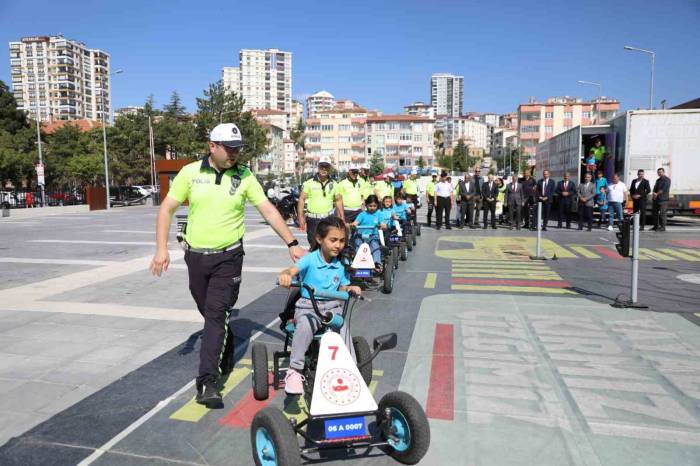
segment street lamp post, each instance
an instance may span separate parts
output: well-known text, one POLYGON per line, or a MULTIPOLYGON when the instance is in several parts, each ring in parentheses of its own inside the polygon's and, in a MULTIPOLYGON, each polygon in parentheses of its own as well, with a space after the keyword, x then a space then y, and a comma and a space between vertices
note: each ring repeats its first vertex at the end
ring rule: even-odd
MULTIPOLYGON (((105 116, 106 112, 105 97, 106 93, 104 87, 104 82, 102 85, 102 109, 103 131, 104 166, 105 183, 106 195, 106 210, 111 210, 110 202, 109 179, 108 152, 107 147, 106 126, 107 122, 105 116)), ((111 76, 123 73, 123 70, 119 69, 114 72, 109 74, 111 76)))
POLYGON ((649 54, 651 57, 651 75, 649 95, 649 110, 653 110, 653 91, 654 85, 655 63, 655 52, 650 50, 643 49, 630 46, 624 46, 624 49, 630 51, 635 51, 649 54))
MULTIPOLYGON (((37 137, 38 157, 39 161, 39 165, 43 168, 43 162, 42 147, 40 130, 41 122, 40 115, 39 96, 39 92, 38 79, 37 77, 36 86, 36 115, 37 137)), ((45 207, 45 183, 43 179, 41 180, 37 179, 37 181, 42 181, 39 183, 41 194, 41 208, 45 207)))

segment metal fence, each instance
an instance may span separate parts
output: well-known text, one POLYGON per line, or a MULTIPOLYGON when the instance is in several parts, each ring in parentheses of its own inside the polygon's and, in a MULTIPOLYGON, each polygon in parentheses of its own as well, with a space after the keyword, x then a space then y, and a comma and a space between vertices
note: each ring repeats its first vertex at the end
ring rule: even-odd
MULTIPOLYGON (((14 190, 4 190, 0 189, 0 208, 31 208, 42 207, 42 200, 41 191, 24 189, 14 190)), ((86 204, 86 196, 84 191, 79 189, 67 189, 63 190, 45 190, 45 206, 61 206, 86 204)))

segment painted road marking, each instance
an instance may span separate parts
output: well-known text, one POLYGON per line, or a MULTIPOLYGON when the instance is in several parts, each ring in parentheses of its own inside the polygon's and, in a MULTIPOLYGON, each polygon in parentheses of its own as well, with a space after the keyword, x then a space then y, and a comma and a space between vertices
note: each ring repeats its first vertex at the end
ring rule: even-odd
POLYGON ((695 256, 700 257, 700 250, 686 249, 681 249, 679 250, 685 253, 690 254, 695 256))
POLYGON ((617 260, 621 260, 624 258, 617 253, 617 252, 610 249, 605 246, 597 245, 591 247, 596 250, 596 251, 605 256, 611 259, 617 260))
MULTIPOLYGON (((256 413, 268 406, 277 395, 278 391, 274 390, 270 390, 269 397, 265 400, 261 401, 255 400, 252 388, 244 396, 219 422, 219 424, 231 427, 248 428, 251 424, 256 413)), ((270 372, 268 381, 269 385, 273 383, 273 376, 270 372)))
POLYGON ((453 273, 451 277, 458 278, 474 278, 478 277, 489 278, 512 278, 535 279, 562 279, 556 272, 544 273, 509 273, 495 272, 493 273, 453 273))
MULTIPOLYGON (((203 418, 211 410, 205 406, 197 403, 195 397, 194 397, 182 407, 170 416, 170 419, 191 422, 197 422, 203 418)), ((224 397, 243 381, 251 373, 251 369, 247 368, 234 368, 227 380, 221 393, 223 397, 224 397)))
POLYGON ((572 285, 570 283, 562 280, 523 280, 501 279, 477 278, 454 278, 451 283, 458 284, 492 285, 534 286, 535 287, 560 288, 568 288, 572 285))
POLYGON ((639 248, 640 255, 640 259, 642 258, 646 258, 654 260, 666 261, 671 260, 678 260, 675 258, 667 255, 656 251, 652 249, 644 248, 639 248))
POLYGON ((425 413, 428 418, 448 420, 454 420, 454 325, 437 323, 435 327, 431 369, 425 413))
POLYGON ((482 262, 477 264, 471 264, 457 263, 453 262, 452 268, 455 269, 459 268, 480 269, 486 269, 493 270, 491 269, 504 270, 523 270, 544 269, 549 268, 545 265, 540 265, 540 262, 525 263, 519 264, 503 264, 482 262))
MULTIPOLYGON (((445 236, 438 239, 435 250, 436 256, 448 259, 478 259, 491 261, 496 260, 514 260, 517 256, 525 260, 535 249, 536 239, 531 237, 483 237, 461 236, 445 236), (460 244, 465 246, 460 248, 460 244)), ((577 256, 570 251, 547 239, 542 239, 542 249, 548 253, 555 254, 560 258, 576 258, 577 256)))
POLYGON ((700 240, 682 239, 678 239, 680 240, 674 240, 670 241, 672 244, 684 247, 685 248, 691 248, 700 249, 700 240))
POLYGON ((670 255, 683 260, 692 261, 700 261, 700 257, 696 257, 691 254, 686 253, 681 250, 671 249, 670 247, 665 249, 659 249, 660 252, 670 255))
POLYGON ((568 245, 569 248, 573 250, 577 253, 586 258, 593 259, 598 259, 601 257, 593 252, 592 252, 585 247, 584 246, 572 245, 568 245))
POLYGON ((437 274, 435 273, 427 273, 425 279, 424 288, 435 288, 437 278, 437 274))
POLYGON ((526 293, 561 294, 576 294, 575 292, 567 289, 561 288, 538 287, 532 286, 507 286, 479 285, 457 284, 453 284, 450 288, 454 291, 481 291, 497 293, 505 292, 506 293, 515 293, 519 292, 526 293))

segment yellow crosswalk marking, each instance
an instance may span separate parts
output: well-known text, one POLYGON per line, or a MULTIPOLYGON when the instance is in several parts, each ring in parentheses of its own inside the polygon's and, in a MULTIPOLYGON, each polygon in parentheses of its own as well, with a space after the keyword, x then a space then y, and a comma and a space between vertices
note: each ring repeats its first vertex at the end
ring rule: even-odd
MULTIPOLYGON (((197 403, 194 397, 182 407, 170 416, 170 419, 191 422, 197 422, 208 413, 210 409, 197 403)), ((250 368, 244 367, 242 368, 234 368, 227 380, 222 391, 222 396, 225 396, 244 380, 251 372, 250 368)))
POLYGON ((568 247, 577 253, 586 258, 592 259, 596 259, 600 258, 600 256, 583 246, 568 245, 568 247))
POLYGON ((537 266, 530 266, 530 264, 516 265, 511 265, 493 264, 483 263, 481 264, 453 264, 452 267, 454 269, 480 269, 513 270, 531 270, 546 269, 549 267, 537 266))
POLYGON ((542 268, 484 268, 462 267, 453 267, 452 270, 453 273, 549 273, 552 269, 542 268))
POLYGON ((667 248, 665 249, 659 249, 658 251, 675 257, 681 259, 689 261, 700 261, 700 257, 696 257, 690 254, 688 254, 680 250, 667 248))
POLYGON ((677 260, 675 257, 669 256, 661 253, 649 248, 639 248, 640 259, 644 259, 659 260, 664 261, 677 260))
POLYGON ((496 285, 475 285, 453 284, 450 289, 457 291, 478 291, 501 292, 513 293, 514 292, 534 293, 557 294, 577 294, 573 291, 562 288, 539 287, 531 286, 518 286, 496 285))
POLYGON ((687 254, 694 255, 692 256, 700 257, 700 249, 692 249, 678 248, 678 250, 687 254))
POLYGON ((517 278, 536 280, 534 279, 549 280, 560 280, 561 278, 556 272, 546 273, 534 273, 530 274, 526 273, 509 273, 497 272, 491 273, 485 272, 483 273, 453 273, 451 277, 458 278, 492 278, 499 279, 497 278, 510 279, 519 279, 517 278))
POLYGON ((452 260, 451 262, 454 264, 484 265, 500 265, 525 266, 529 265, 542 266, 546 266, 539 261, 523 260, 519 259, 499 260, 492 260, 484 259, 482 260, 452 260))
POLYGON ((424 288, 435 288, 436 284, 437 274, 435 273, 427 273, 424 285, 424 288))

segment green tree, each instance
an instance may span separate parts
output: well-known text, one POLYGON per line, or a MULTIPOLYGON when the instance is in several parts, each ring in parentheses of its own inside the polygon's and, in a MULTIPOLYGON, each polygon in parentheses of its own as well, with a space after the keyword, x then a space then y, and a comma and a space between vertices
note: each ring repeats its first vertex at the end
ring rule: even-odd
POLYGON ((385 168, 384 161, 383 157, 381 153, 375 151, 372 155, 370 159, 370 175, 375 176, 381 174, 385 168))
POLYGON ((26 114, 17 108, 16 100, 6 84, 0 80, 0 188, 11 182, 14 186, 20 186, 24 183, 30 183, 34 173, 33 166, 36 160, 36 126, 28 122, 26 114))
POLYGON ((305 132, 306 126, 303 119, 300 117, 296 123, 295 127, 291 130, 290 135, 291 138, 294 142, 296 150, 299 155, 296 168, 296 172, 300 174, 304 171, 306 163, 305 158, 305 132))
POLYGON ((166 116, 174 118, 183 118, 186 114, 186 109, 182 103, 181 99, 177 91, 173 91, 170 98, 169 102, 164 106, 163 110, 166 116))
POLYGON ((203 98, 196 98, 198 111, 195 120, 197 142, 204 144, 208 141, 209 133, 215 126, 222 122, 234 122, 241 131, 245 144, 240 160, 245 163, 268 152, 268 133, 266 129, 259 125, 250 111, 243 111, 245 101, 242 97, 235 93, 226 90, 221 80, 210 84, 203 92, 203 98))
POLYGON ((463 172, 468 170, 468 148, 461 138, 453 151, 452 158, 452 168, 454 171, 463 172))
POLYGON ((417 161, 417 165, 420 171, 421 170, 425 168, 425 162, 423 157, 424 156, 420 155, 417 161))

